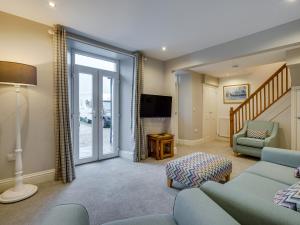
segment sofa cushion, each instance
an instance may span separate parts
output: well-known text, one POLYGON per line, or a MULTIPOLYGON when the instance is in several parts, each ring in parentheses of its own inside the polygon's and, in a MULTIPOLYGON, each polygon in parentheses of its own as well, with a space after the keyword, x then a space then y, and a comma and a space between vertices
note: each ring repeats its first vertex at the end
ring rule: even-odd
POLYGON ((247 137, 241 137, 237 139, 237 143, 240 145, 249 146, 251 147, 262 148, 264 147, 264 140, 260 139, 251 138, 247 137))
MULTIPOLYGON (((292 210, 274 204, 272 200, 266 200, 255 194, 254 191, 245 190, 238 188, 228 187, 219 183, 209 181, 204 184, 200 187, 204 192, 227 212, 241 224, 246 225, 299 225, 300 218, 300 214, 292 210)), ((253 188, 253 185, 251 189, 259 189, 260 187, 253 188)))
POLYGON ((61 205, 58 205, 53 208, 48 212, 46 217, 41 224, 44 225, 57 225, 61 224, 66 225, 89 225, 89 216, 87 211, 84 206, 83 206, 76 204, 65 204, 61 205))
POLYGON ((300 212, 300 182, 297 183, 291 186, 286 189, 278 191, 274 197, 273 201, 274 203, 287 208, 300 212))
POLYGON ((176 225, 176 223, 171 215, 164 214, 160 214, 158 215, 154 215, 146 216, 136 217, 120 220, 115 221, 103 224, 104 225, 176 225))
POLYGON ((288 187, 288 185, 275 181, 271 179, 260 176, 255 174, 245 172, 240 175, 231 181, 225 184, 225 186, 230 188, 231 187, 234 189, 239 189, 245 192, 245 194, 250 193, 253 195, 255 195, 260 198, 264 199, 270 202, 272 202, 274 196, 277 191, 288 187))
POLYGON ((211 225, 215 224, 216 225, 220 224, 225 225, 238 225, 239 223, 237 222, 228 214, 216 203, 211 199, 203 192, 198 188, 193 188, 191 189, 187 189, 180 192, 179 193, 176 198, 174 208, 174 218, 178 225, 211 225))
POLYGON ((259 162, 247 169, 246 171, 250 173, 260 175, 260 176, 268 178, 287 185, 291 185, 299 181, 300 181, 300 179, 295 177, 294 176, 294 168, 293 168, 272 163, 263 161, 259 161, 259 162))

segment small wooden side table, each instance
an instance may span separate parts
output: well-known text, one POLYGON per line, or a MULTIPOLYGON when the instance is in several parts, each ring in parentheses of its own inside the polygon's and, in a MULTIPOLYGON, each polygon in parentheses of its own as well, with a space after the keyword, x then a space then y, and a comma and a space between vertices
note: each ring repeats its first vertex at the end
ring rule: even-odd
POLYGON ((152 157, 156 158, 156 160, 161 160, 168 157, 173 157, 174 155, 174 135, 170 134, 162 133, 164 134, 151 134, 147 135, 148 145, 148 155, 152 157))

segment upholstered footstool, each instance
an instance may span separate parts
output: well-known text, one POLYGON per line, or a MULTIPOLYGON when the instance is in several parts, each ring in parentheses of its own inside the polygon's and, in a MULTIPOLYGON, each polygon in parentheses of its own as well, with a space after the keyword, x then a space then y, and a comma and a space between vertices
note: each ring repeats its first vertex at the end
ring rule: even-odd
POLYGON ((173 180, 185 185, 188 187, 199 187, 203 183, 207 181, 215 181, 219 182, 223 180, 227 181, 230 179, 230 175, 232 171, 232 162, 229 160, 221 156, 201 152, 197 152, 171 161, 167 163, 166 168, 166 173, 168 182, 168 186, 171 187, 173 180))

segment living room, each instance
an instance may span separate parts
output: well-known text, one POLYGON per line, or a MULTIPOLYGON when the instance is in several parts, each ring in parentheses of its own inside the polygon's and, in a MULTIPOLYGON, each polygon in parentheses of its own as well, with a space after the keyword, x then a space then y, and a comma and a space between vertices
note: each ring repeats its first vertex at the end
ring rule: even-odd
POLYGON ((299 122, 300 21, 298 1, 277 0, 273 3, 262 1, 217 3, 209 1, 182 1, 150 2, 130 0, 125 2, 97 1, 33 1, 2 0, 0 7, 1 42, 0 75, 1 128, 0 134, 0 224, 73 224, 88 225, 109 223, 117 224, 299 224, 299 199, 291 203, 280 198, 279 194, 291 189, 298 194, 300 161, 299 122), (164 102, 158 108, 150 103, 153 99, 164 102), (251 142, 247 133, 254 130, 255 136, 251 142), (250 20, 250 11, 258 14, 250 20))

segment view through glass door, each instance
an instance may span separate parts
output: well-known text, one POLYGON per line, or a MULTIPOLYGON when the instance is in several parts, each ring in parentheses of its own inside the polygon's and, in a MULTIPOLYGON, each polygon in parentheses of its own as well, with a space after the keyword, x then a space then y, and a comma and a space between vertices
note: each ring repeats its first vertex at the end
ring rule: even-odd
POLYGON ((73 110, 73 136, 75 155, 75 163, 80 164, 113 157, 118 156, 118 80, 117 63, 99 58, 88 56, 81 53, 73 53, 74 71, 72 86, 73 96, 72 108, 73 110))

